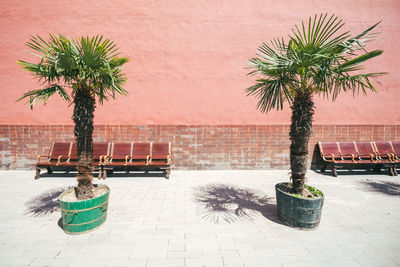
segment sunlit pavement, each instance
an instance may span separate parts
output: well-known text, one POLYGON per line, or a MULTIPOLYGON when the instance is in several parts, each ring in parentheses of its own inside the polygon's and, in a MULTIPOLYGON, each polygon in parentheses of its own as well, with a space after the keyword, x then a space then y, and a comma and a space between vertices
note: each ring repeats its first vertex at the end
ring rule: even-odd
POLYGON ((44 175, 40 180, 34 180, 34 171, 0 171, 0 266, 336 266, 400 266, 400 176, 390 177, 384 173, 342 172, 335 178, 328 173, 322 174, 312 171, 308 172, 308 183, 324 191, 325 199, 320 226, 316 230, 308 231, 293 229, 283 224, 277 219, 274 187, 276 183, 289 180, 289 170, 247 171, 173 171, 169 181, 162 177, 119 174, 100 182, 108 185, 111 189, 108 217, 104 225, 92 232, 81 235, 67 235, 62 231, 57 198, 62 190, 77 183, 72 175, 44 175))

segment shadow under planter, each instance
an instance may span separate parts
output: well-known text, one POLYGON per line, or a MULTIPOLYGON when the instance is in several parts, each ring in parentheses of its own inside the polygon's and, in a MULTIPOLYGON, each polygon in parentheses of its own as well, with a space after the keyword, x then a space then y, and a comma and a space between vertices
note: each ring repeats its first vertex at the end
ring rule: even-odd
POLYGON ((58 198, 62 193, 68 189, 72 188, 71 186, 69 187, 61 187, 52 189, 44 192, 39 195, 34 197, 26 202, 27 209, 26 214, 35 217, 44 217, 49 215, 60 210, 60 206, 58 198))
POLYGON ((75 194, 74 189, 70 189, 61 194, 59 198, 61 210, 63 230, 68 234, 82 234, 96 229, 102 225, 105 221, 107 216, 108 203, 110 190, 106 185, 97 185, 95 188, 95 195, 98 195, 92 199, 82 200, 78 200, 74 199, 75 194))
POLYGON ((303 229, 314 229, 319 225, 321 217, 321 213, 324 199, 324 194, 320 197, 311 199, 302 198, 291 195, 293 194, 287 193, 284 189, 288 183, 280 183, 275 185, 277 204, 277 210, 279 219, 283 222, 289 226, 296 228, 303 229))
POLYGON ((271 198, 265 195, 261 191, 245 188, 240 188, 234 185, 224 184, 209 184, 195 188, 195 197, 196 201, 202 204, 205 210, 201 217, 214 223, 226 222, 227 223, 233 223, 242 219, 247 219, 252 220, 256 215, 260 214, 274 222, 281 223, 276 216, 276 207, 271 198))

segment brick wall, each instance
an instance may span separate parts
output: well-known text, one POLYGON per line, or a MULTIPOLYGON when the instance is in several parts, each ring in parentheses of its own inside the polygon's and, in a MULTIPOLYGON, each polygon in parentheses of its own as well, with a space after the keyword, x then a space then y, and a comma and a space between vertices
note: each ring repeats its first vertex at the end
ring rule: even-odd
MULTIPOLYGON (((162 142, 172 142, 173 169, 289 169, 289 148, 290 142, 288 137, 289 125, 218 125, 214 126, 190 125, 117 125, 104 126, 96 125, 94 135, 94 141, 110 141, 162 142)), ((73 141, 73 125, 0 125, 0 169, 32 169, 38 154, 46 154, 52 141, 73 141)), ((400 140, 400 125, 315 125, 313 129, 314 132, 310 142, 310 159, 315 153, 315 145, 317 141, 349 141, 358 140, 362 141, 379 140, 400 140)))

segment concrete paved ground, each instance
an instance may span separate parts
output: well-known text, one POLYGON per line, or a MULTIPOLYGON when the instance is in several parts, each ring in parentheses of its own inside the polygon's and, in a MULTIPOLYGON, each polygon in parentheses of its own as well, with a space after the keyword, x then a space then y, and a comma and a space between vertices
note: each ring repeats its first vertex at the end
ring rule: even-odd
POLYGON ((173 171, 169 181, 159 177, 126 177, 122 175, 102 181, 111 188, 108 218, 103 227, 87 234, 75 236, 65 234, 60 227, 60 214, 56 198, 63 188, 76 184, 73 177, 48 176, 34 181, 34 171, 0 171, 0 266, 305 266, 400 266, 400 177, 391 177, 384 174, 359 173, 343 174, 336 178, 310 171, 308 175, 308 184, 317 186, 326 194, 320 227, 313 231, 296 230, 282 224, 277 220, 274 187, 276 183, 288 180, 288 171, 173 171))

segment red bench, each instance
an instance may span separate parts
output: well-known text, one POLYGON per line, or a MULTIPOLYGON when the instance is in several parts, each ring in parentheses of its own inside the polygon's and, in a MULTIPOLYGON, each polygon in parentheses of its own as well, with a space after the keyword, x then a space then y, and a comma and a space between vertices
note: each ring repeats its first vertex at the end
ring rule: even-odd
POLYGON ((102 169, 102 176, 99 176, 99 178, 106 179, 107 175, 107 172, 111 173, 114 169, 121 168, 126 168, 127 164, 128 164, 129 158, 132 152, 132 143, 112 143, 111 148, 109 152, 103 159, 103 161, 101 165, 102 169))
POLYGON ((147 171, 152 170, 165 170, 167 179, 169 179, 171 163, 171 147, 170 143, 114 143, 111 147, 110 153, 105 157, 103 163, 101 164, 102 170, 102 177, 100 178, 107 179, 107 174, 111 174, 115 171, 125 171, 127 172, 135 170, 143 170, 147 171))
POLYGON ((142 167, 147 165, 150 157, 150 151, 151 143, 116 143, 112 145, 112 149, 110 154, 106 158, 102 165, 103 169, 103 174, 102 178, 106 180, 108 172, 110 174, 117 170, 124 170, 129 173, 130 170, 139 169, 136 167, 142 167))
MULTIPOLYGON (((76 143, 64 143, 54 142, 50 148, 49 155, 39 155, 36 165, 36 172, 35 179, 40 179, 40 168, 47 168, 48 174, 52 174, 53 170, 60 170, 68 172, 72 170, 76 170, 78 160, 77 155, 77 150, 76 143), (47 156, 47 161, 41 161, 40 159, 47 156)), ((99 171, 99 177, 102 177, 101 170, 101 163, 103 159, 109 152, 109 143, 93 143, 93 165, 94 169, 99 171)))
POLYGON ((147 165, 152 166, 161 169, 165 169, 166 171, 166 178, 169 179, 170 172, 171 158, 171 143, 152 143, 151 150, 150 161, 147 165))
POLYGON ((376 156, 381 162, 385 162, 385 164, 393 164, 392 167, 392 171, 393 171, 392 175, 397 175, 396 165, 399 161, 396 157, 395 155, 396 153, 393 146, 391 141, 375 141, 374 144, 376 156))
POLYGON ((332 171, 332 175, 336 177, 337 175, 337 166, 358 167, 368 168, 372 166, 374 170, 380 170, 382 167, 387 169, 389 175, 397 175, 396 168, 396 164, 399 160, 395 158, 394 150, 391 141, 378 141, 376 142, 318 142, 321 157, 323 161, 321 172, 325 172, 327 167, 331 165, 332 171))
POLYGON ((46 168, 49 174, 52 174, 53 170, 52 168, 53 168, 59 165, 60 161, 64 156, 67 157, 70 155, 71 151, 72 143, 70 142, 55 142, 50 145, 49 153, 46 155, 40 155, 37 157, 36 166, 35 164, 36 170, 35 179, 39 179, 40 175, 41 169, 46 168), (43 161, 42 158, 46 158, 43 161))
POLYGON ((400 141, 392 141, 391 144, 392 142, 392 146, 395 153, 394 155, 396 160, 400 160, 400 141))

